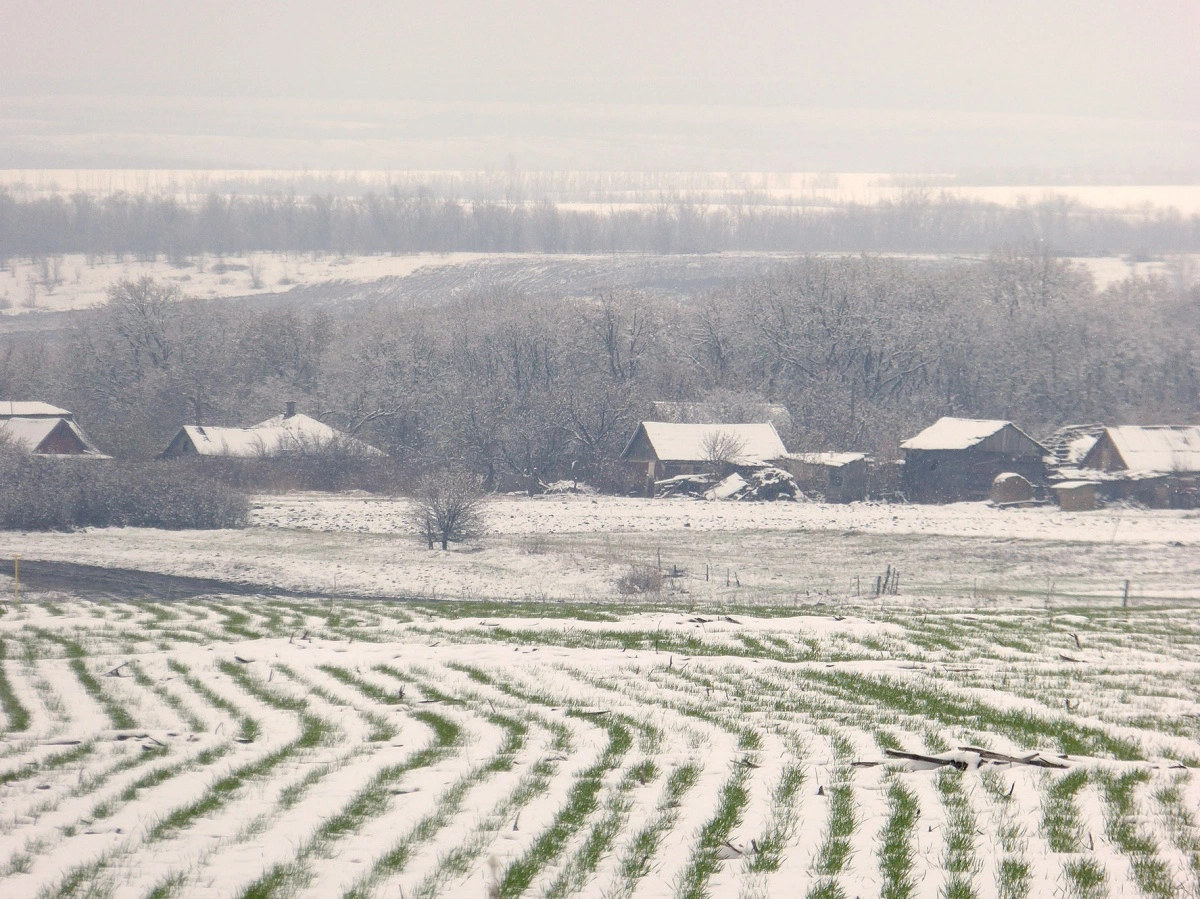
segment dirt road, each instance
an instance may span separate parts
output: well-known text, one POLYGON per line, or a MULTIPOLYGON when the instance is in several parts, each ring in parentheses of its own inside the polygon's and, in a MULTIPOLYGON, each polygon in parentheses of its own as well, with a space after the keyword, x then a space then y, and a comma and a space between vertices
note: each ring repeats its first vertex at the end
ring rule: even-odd
MULTIPOLYGON (((93 599, 126 600, 179 600, 208 595, 252 595, 297 596, 301 594, 274 586, 244 582, 163 574, 132 569, 117 568, 58 561, 22 559, 19 565, 21 592, 61 592, 93 599)), ((0 560, 0 575, 14 576, 14 563, 12 559, 0 560)))

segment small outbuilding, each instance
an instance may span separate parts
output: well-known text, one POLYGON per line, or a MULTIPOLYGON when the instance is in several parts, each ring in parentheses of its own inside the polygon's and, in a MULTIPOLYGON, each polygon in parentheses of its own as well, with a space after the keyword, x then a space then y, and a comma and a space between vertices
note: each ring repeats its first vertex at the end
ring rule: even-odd
POLYGON ((944 417, 919 434, 901 444, 904 454, 903 475, 906 495, 910 501, 921 503, 941 503, 985 500, 989 498, 992 485, 998 475, 1011 472, 1019 475, 1034 486, 1045 482, 1044 447, 1009 421, 968 419, 944 417))
POLYGON ((775 464, 792 474, 801 490, 808 496, 820 498, 827 502, 846 503, 865 500, 868 492, 868 458, 865 453, 845 452, 813 452, 809 453, 789 453, 775 460, 775 464))
POLYGON ((637 474, 645 477, 647 494, 653 496, 654 481, 678 476, 705 473, 728 474, 718 468, 758 465, 786 456, 787 450, 774 427, 769 423, 731 424, 720 423, 706 424, 645 421, 639 424, 620 457, 637 474))
POLYGON ((1061 511, 1091 511, 1097 509, 1097 483, 1093 481, 1066 481, 1050 485, 1061 511))
POLYGON ((30 454, 43 457, 99 459, 112 458, 98 451, 76 421, 71 412, 42 402, 14 401, 0 401, 0 440, 7 440, 30 454))

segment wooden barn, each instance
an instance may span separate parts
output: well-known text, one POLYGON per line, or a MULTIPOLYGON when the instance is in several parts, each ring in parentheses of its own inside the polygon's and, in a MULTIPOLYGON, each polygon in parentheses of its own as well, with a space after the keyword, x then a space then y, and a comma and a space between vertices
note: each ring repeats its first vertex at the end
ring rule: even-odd
POLYGON ((1019 474, 1035 486, 1045 483, 1044 447, 1008 421, 967 419, 945 417, 901 445, 904 453, 904 491, 910 501, 921 503, 941 503, 985 500, 989 498, 993 482, 998 475, 1009 472, 1019 474))
POLYGON ((61 458, 102 459, 112 458, 100 452, 91 442, 69 411, 41 402, 0 401, 0 439, 6 439, 25 451, 37 456, 61 458))
POLYGON ((1078 465, 1081 470, 1098 472, 1103 491, 1109 498, 1134 500, 1154 508, 1194 508, 1200 505, 1200 425, 1183 426, 1123 426, 1106 428, 1078 465))
POLYGON ((847 503, 866 500, 868 492, 868 456, 863 453, 837 452, 814 452, 810 453, 789 453, 775 460, 776 465, 792 474, 803 494, 834 503, 847 503))
POLYGON ((653 495, 653 481, 680 475, 706 473, 713 467, 714 450, 732 465, 755 465, 785 456, 787 451, 774 426, 769 423, 735 424, 706 424, 645 421, 639 424, 620 456, 637 474, 646 477, 648 495, 653 495))

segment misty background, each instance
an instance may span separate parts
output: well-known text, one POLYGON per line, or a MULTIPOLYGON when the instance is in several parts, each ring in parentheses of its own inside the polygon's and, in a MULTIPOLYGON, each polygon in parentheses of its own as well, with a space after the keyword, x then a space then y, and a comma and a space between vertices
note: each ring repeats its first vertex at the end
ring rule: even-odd
POLYGON ((1195 180, 1200 156, 1200 82, 1195 50, 1200 44, 1200 7, 1192 2, 858 2, 854 3, 580 2, 223 2, 182 4, 131 0, 106 2, 9 0, 0 17, 0 168, 258 168, 482 169, 511 166, 545 170, 851 171, 953 173, 972 180, 1017 183, 1187 183, 1195 180))

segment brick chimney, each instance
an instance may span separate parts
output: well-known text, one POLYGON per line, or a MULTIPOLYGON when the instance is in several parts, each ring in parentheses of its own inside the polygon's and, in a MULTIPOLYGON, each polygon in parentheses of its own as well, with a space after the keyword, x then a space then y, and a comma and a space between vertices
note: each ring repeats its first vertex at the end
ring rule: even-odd
POLYGON ((288 401, 286 404, 286 410, 284 416, 285 419, 293 417, 296 413, 296 405, 294 401, 288 401))

